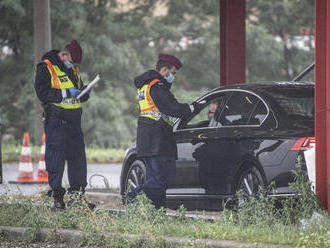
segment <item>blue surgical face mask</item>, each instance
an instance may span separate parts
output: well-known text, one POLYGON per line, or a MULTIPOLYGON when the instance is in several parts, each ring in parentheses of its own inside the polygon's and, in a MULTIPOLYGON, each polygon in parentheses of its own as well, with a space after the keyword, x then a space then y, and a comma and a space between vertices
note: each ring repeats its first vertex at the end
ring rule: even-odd
POLYGON ((172 83, 174 81, 175 77, 171 72, 168 76, 164 76, 165 80, 169 83, 172 83))
POLYGON ((66 68, 69 69, 73 67, 73 64, 68 61, 65 61, 63 62, 66 68))

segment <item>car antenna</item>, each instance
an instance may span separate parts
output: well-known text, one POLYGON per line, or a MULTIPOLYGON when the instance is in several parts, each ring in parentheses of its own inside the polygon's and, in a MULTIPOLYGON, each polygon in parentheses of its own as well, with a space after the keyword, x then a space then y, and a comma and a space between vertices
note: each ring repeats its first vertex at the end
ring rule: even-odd
POLYGON ((300 81, 301 79, 313 69, 314 69, 315 65, 315 63, 313 63, 310 65, 303 71, 293 79, 290 81, 295 82, 300 81))

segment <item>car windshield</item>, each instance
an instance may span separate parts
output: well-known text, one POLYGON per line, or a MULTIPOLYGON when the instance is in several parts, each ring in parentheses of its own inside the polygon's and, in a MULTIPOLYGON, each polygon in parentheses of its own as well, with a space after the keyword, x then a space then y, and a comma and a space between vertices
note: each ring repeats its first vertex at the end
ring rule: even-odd
POLYGON ((296 118, 300 118, 298 117, 314 120, 314 89, 311 87, 292 88, 287 87, 283 88, 272 89, 268 92, 278 103, 283 109, 289 117, 291 116, 296 118))

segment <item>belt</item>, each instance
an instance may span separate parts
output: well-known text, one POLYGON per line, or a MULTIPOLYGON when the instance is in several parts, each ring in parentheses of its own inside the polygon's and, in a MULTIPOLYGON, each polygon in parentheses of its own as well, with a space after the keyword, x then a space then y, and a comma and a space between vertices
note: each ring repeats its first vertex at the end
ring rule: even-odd
POLYGON ((81 123, 81 120, 66 120, 54 117, 48 117, 50 118, 46 118, 46 122, 49 122, 47 123, 54 121, 62 125, 66 125, 71 124, 76 125, 81 123))
POLYGON ((60 124, 65 125, 65 124, 69 124, 69 121, 65 120, 60 120, 60 124))

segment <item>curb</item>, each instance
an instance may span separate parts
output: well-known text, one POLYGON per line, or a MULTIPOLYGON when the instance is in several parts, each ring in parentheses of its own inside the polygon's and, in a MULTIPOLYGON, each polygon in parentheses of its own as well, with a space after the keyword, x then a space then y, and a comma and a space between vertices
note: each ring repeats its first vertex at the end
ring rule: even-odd
MULTIPOLYGON (((51 239, 56 239, 56 241, 60 241, 71 244, 81 244, 84 240, 84 236, 81 231, 64 229, 56 229, 56 232, 52 229, 47 228, 43 228, 37 229, 29 227, 20 227, 0 226, 0 234, 4 236, 14 240, 21 239, 29 235, 29 232, 35 232, 37 241, 48 241, 51 239)), ((158 237, 163 240, 165 244, 171 247, 180 247, 184 245, 199 245, 204 247, 221 248, 294 248, 291 246, 283 245, 263 244, 259 244, 245 243, 233 241, 224 240, 220 241, 214 240, 202 239, 192 240, 188 238, 164 237, 158 237)), ((125 235, 110 235, 105 234, 104 238, 108 239, 119 238, 129 241, 154 241, 155 237, 150 236, 146 235, 131 235, 133 234, 125 235)))
POLYGON ((117 200, 121 200, 121 195, 116 193, 100 192, 96 191, 86 190, 85 194, 86 196, 94 198, 98 200, 104 201, 117 200))
MULTIPOLYGON (((105 202, 110 201, 114 201, 121 202, 121 195, 115 193, 97 192, 88 191, 85 193, 88 198, 89 199, 93 201, 105 202)), ((198 213, 200 214, 194 213, 196 211, 188 211, 185 215, 185 217, 193 219, 203 219, 211 221, 217 220, 221 219, 221 217, 216 215, 217 216, 213 215, 198 213)), ((124 208, 107 207, 103 208, 103 209, 116 214, 122 213, 126 212, 124 208)), ((166 215, 170 217, 178 217, 179 215, 176 211, 166 210, 166 215)))

